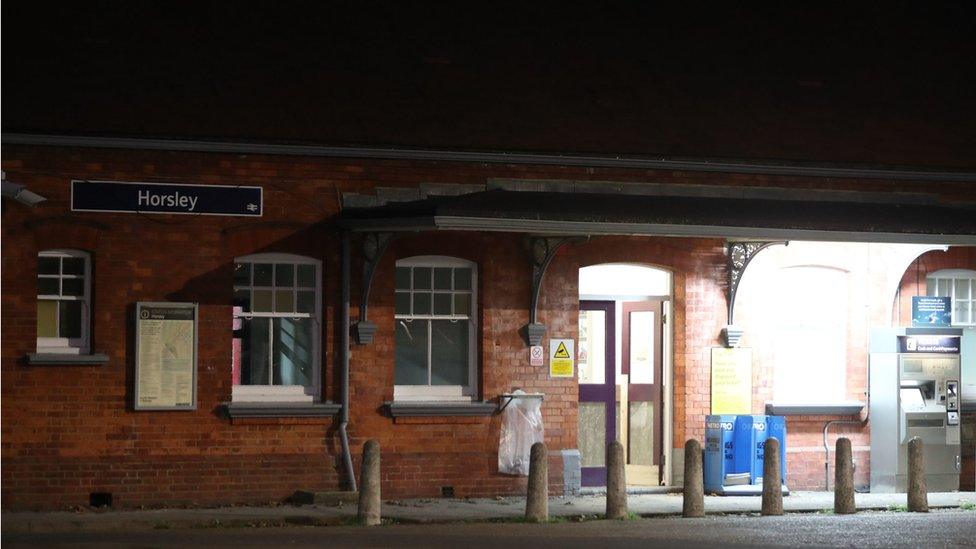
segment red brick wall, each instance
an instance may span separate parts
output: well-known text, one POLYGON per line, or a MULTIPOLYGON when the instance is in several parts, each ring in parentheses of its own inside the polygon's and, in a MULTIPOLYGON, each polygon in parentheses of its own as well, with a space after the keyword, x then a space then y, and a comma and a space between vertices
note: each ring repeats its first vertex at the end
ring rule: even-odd
MULTIPOLYGON (((963 269, 976 270, 976 247, 952 247, 945 251, 933 251, 925 253, 909 266, 900 282, 894 314, 898 319, 898 325, 910 326, 912 319, 912 297, 918 295, 926 295, 927 287, 926 281, 928 274, 944 269, 963 269)), ((976 440, 976 412, 963 413, 961 433, 962 468, 960 486, 961 490, 976 490, 976 440)))
MULTIPOLYGON (((517 386, 528 392, 546 393, 542 409, 553 476, 557 473, 561 491, 562 462, 558 450, 576 447, 575 380, 549 380, 545 368, 529 368, 528 349, 517 332, 528 322, 527 302, 530 292, 531 266, 520 235, 506 234, 445 233, 403 236, 393 243, 378 267, 371 292, 369 318, 378 328, 373 344, 352 347, 350 382, 352 444, 357 447, 368 438, 378 438, 384 451, 383 490, 392 497, 440 496, 442 486, 452 486, 459 497, 521 492, 526 479, 498 474, 497 450, 502 416, 483 418, 389 418, 382 408, 384 402, 393 400, 394 373, 393 270, 397 259, 419 255, 447 255, 471 260, 479 266, 480 391, 483 398, 493 399, 517 386)), ((559 287, 547 284, 542 308, 548 314, 548 297, 559 287)))
POLYGON ((912 321, 912 296, 926 296, 927 286, 926 280, 929 274, 942 269, 963 269, 976 270, 976 247, 951 247, 946 251, 931 251, 923 254, 907 268, 899 284, 894 313, 897 317, 898 325, 905 326, 910 326, 912 321))
MULTIPOLYGON (((6 177, 49 199, 34 210, 3 200, 2 312, 2 504, 4 508, 53 508, 87 503, 90 491, 113 492, 117 507, 193 502, 203 504, 278 501, 297 489, 336 489, 342 485, 336 424, 330 419, 226 420, 219 406, 231 397, 231 277, 233 257, 260 252, 291 252, 323 260, 323 399, 336 400, 339 293, 338 241, 327 221, 339 211, 343 192, 371 193, 378 186, 415 186, 421 183, 483 183, 491 178, 639 181, 910 191, 911 183, 629 170, 338 159, 7 146, 2 151, 6 177), (190 412, 131 412, 132 360, 132 311, 135 301, 191 301, 200 303, 198 410, 190 412), (35 348, 35 284, 37 251, 54 247, 90 250, 93 260, 92 347, 110 358, 104 366, 27 366, 23 357, 35 348), (69 212, 70 179, 262 185, 265 190, 265 216, 260 219, 69 212)), ((382 261, 371 296, 370 319, 380 327, 374 344, 351 349, 351 434, 355 454, 367 438, 379 438, 383 451, 385 497, 436 496, 442 486, 453 486, 458 497, 523 491, 525 480, 496 474, 499 417, 393 421, 380 408, 392 395, 392 269, 396 258, 420 254, 455 255, 477 261, 480 273, 480 383, 483 396, 490 399, 514 386, 547 393, 544 409, 553 493, 561 489, 560 449, 576 447, 576 381, 551 381, 542 370, 528 368, 528 351, 516 331, 527 323, 531 269, 522 234, 417 234, 397 240, 382 261)), ((675 447, 691 436, 701 437, 708 408, 708 348, 718 344, 718 331, 725 322, 724 259, 720 240, 598 238, 563 249, 544 282, 539 315, 552 336, 576 336, 578 266, 611 261, 657 264, 674 272, 675 447)), ((354 253, 353 320, 357 318, 359 274, 354 253)), ((962 186, 939 186, 946 196, 962 195, 962 186)))
MULTIPOLYGON (((682 239, 623 237, 595 237, 587 242, 569 247, 551 264, 550 271, 560 273, 559 283, 567 285, 567 292, 577 292, 579 267, 604 263, 639 263, 669 270, 673 276, 673 312, 674 434, 674 448, 681 448, 688 438, 703 439, 705 419, 710 407, 710 348, 720 345, 719 334, 726 321, 726 303, 724 291, 725 269, 724 241, 714 239, 682 239)), ((576 337, 577 312, 573 309, 567 337, 576 337)))

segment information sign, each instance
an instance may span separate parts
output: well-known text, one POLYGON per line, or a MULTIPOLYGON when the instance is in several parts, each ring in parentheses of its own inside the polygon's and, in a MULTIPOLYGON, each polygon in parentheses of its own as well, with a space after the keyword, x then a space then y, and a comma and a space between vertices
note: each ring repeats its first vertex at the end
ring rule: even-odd
POLYGON ((543 366, 544 362, 544 350, 542 346, 530 346, 530 366, 543 366))
POLYGON ((951 325, 951 297, 927 296, 912 296, 912 323, 914 327, 946 327, 951 325))
POLYGON ((157 303, 141 302, 136 304, 135 383, 135 410, 196 410, 197 334, 198 305, 191 303, 157 303))
POLYGON ((925 353, 956 354, 960 353, 961 345, 961 337, 957 336, 923 335, 912 335, 910 336, 898 336, 898 347, 899 353, 925 353))
POLYGON ((745 348, 711 348, 711 411, 712 415, 750 414, 752 406, 752 364, 751 349, 745 348))
POLYGON ((85 181, 77 180, 71 182, 71 211, 210 215, 261 217, 263 209, 263 188, 255 186, 206 185, 119 182, 111 181, 85 181))
POLYGON ((563 377, 573 377, 575 373, 574 350, 574 340, 570 339, 550 339, 549 366, 549 373, 550 377, 558 378, 563 377))

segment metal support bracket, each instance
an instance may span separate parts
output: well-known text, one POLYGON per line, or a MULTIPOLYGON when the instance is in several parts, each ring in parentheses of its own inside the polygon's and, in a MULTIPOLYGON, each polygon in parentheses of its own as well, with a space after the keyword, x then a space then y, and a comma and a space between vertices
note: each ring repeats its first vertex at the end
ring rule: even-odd
POLYGON ((498 410, 498 414, 502 412, 511 404, 514 399, 537 399, 544 402, 544 394, 540 393, 524 393, 520 394, 510 393, 504 393, 499 396, 499 402, 500 406, 498 410))
POLYGON ((359 344, 368 344, 372 343, 376 328, 375 324, 368 321, 368 307, 370 291, 377 267, 387 248, 397 235, 393 233, 372 232, 365 233, 362 245, 363 261, 362 291, 361 295, 359 320, 354 326, 356 338, 359 344))
POLYGON ((527 244, 530 250, 533 270, 532 279, 532 290, 529 313, 529 323, 523 328, 526 341, 531 346, 540 345, 546 332, 546 326, 537 322, 537 310, 542 281, 547 270, 554 257, 560 248, 570 242, 579 240, 579 237, 527 237, 527 244))
POLYGON ((756 241, 752 242, 727 242, 728 270, 728 325, 722 331, 728 347, 735 347, 742 335, 742 330, 735 328, 734 323, 734 308, 737 291, 746 267, 759 252, 768 247, 775 245, 788 245, 789 241, 756 241))

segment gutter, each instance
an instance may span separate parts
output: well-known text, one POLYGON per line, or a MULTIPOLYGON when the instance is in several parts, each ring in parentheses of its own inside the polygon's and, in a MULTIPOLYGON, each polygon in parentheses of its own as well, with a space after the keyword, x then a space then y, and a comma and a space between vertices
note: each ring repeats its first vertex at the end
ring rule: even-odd
POLYGON ((351 491, 357 491, 357 485, 351 455, 347 431, 350 407, 349 388, 350 329, 350 240, 348 231, 343 231, 341 238, 341 327, 340 342, 341 364, 341 403, 339 432, 342 450, 344 467, 351 491))
POLYGON ((338 147, 250 142, 106 137, 9 133, 3 133, 2 140, 5 145, 25 145, 178 151, 239 154, 259 154, 341 158, 521 164, 644 169, 672 171, 714 172, 811 177, 875 179, 944 182, 976 182, 976 172, 898 168, 843 166, 781 162, 757 162, 741 160, 677 159, 662 157, 618 156, 500 152, 483 152, 431 149, 383 147, 338 147))
POLYGON ((904 243, 969 246, 976 246, 976 234, 932 234, 756 227, 662 224, 601 221, 597 222, 534 219, 499 218, 464 216, 419 216, 410 217, 375 219, 351 219, 340 221, 341 227, 354 232, 412 232, 432 230, 456 230, 506 232, 522 232, 540 235, 582 235, 586 236, 613 235, 714 238, 747 240, 754 239, 783 241, 787 240, 804 241, 904 243))

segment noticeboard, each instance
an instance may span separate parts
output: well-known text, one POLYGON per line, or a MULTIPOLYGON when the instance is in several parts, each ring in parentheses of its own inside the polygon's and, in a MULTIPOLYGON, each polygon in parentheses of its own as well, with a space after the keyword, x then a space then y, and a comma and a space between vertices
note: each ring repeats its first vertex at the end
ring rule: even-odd
POLYGON ((141 302, 136 304, 135 365, 135 388, 134 409, 139 410, 196 410, 198 307, 196 303, 141 302))
POLYGON ((750 414, 752 406, 752 359, 751 350, 746 348, 711 348, 711 413, 715 415, 728 414, 750 414))

